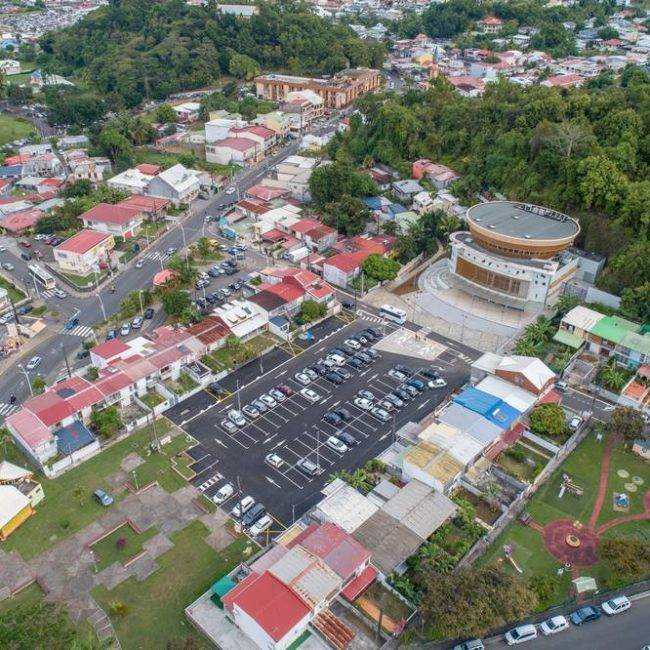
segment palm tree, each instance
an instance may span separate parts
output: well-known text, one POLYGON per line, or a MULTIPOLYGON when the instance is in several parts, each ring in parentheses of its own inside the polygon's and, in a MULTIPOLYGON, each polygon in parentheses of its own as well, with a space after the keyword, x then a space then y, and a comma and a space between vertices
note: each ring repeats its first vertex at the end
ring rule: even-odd
POLYGON ((549 319, 544 316, 539 316, 535 322, 531 323, 525 327, 525 335, 531 340, 536 343, 543 343, 548 340, 553 329, 553 326, 549 319))
POLYGON ((538 355, 539 347, 537 343, 531 340, 525 336, 517 341, 514 347, 514 353, 520 355, 525 356, 529 356, 533 357, 538 355))
POLYGON ((611 359, 608 363, 602 366, 599 374, 601 380, 605 386, 612 389, 617 392, 624 387, 627 380, 626 374, 616 366, 614 359, 611 359))
POLYGON ((351 487, 363 492, 368 492, 373 487, 367 473, 362 469, 357 469, 353 474, 349 475, 349 479, 348 481, 351 487))
POLYGON ((456 231, 460 228, 460 220, 454 215, 446 214, 439 221, 438 229, 438 233, 440 237, 445 243, 448 241, 450 234, 456 231))
POLYGON ((12 442, 12 438, 6 429, 2 429, 0 433, 0 438, 2 442, 3 446, 3 458, 7 460, 7 443, 12 442))

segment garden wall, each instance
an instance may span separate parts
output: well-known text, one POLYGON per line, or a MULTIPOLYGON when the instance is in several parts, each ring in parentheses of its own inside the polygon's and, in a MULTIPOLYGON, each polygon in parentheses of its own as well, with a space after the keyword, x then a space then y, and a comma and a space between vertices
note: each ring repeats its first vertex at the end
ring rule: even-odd
POLYGON ((523 434, 523 437, 529 440, 539 446, 549 451, 555 455, 555 454, 559 453, 561 448, 547 440, 537 435, 526 429, 523 434))
POLYGON ((49 478, 53 478, 66 470, 71 468, 77 464, 84 461, 100 452, 101 448, 98 439, 88 445, 57 461, 49 466, 43 468, 44 474, 49 478))

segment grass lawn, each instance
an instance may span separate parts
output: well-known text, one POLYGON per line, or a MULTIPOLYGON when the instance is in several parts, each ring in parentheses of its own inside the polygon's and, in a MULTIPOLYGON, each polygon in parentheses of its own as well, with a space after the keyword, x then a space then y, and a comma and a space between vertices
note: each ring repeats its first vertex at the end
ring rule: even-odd
POLYGON ((148 406, 152 409, 159 404, 163 403, 165 400, 160 394, 155 391, 148 391, 145 395, 140 397, 139 399, 148 406))
POLYGON ((21 291, 12 283, 8 281, 4 278, 0 276, 0 286, 8 291, 9 296, 11 300, 15 303, 25 298, 25 294, 21 291))
MULTIPOLYGON (((84 287, 94 285, 96 284, 96 280, 94 272, 84 276, 72 273, 66 272, 62 272, 60 273, 74 284, 84 287)), ((102 269, 97 275, 97 279, 101 282, 104 277, 108 274, 108 271, 102 269)))
POLYGON ((268 335, 262 334, 248 341, 241 346, 231 349, 227 345, 204 357, 206 364, 213 370, 219 371, 251 360, 259 356, 266 349, 273 345, 277 342, 274 338, 268 335))
POLYGON ((166 380, 165 385, 177 395, 182 395, 197 387, 198 385, 190 376, 185 373, 181 373, 176 381, 166 380))
POLYGON ((510 448, 499 455, 498 464, 508 473, 520 480, 529 483, 533 481, 535 477, 543 468, 548 462, 547 458, 518 442, 510 448))
POLYGON ((30 122, 22 118, 16 117, 6 114, 0 114, 0 146, 11 142, 17 139, 29 138, 36 135, 36 131, 30 122))
POLYGON ((142 544, 157 533, 157 529, 152 527, 139 534, 128 524, 124 524, 109 535, 91 546, 94 553, 98 571, 102 571, 105 568, 116 562, 120 562, 124 563, 139 554, 142 550, 142 544), (126 540, 124 544, 118 545, 120 539, 126 540))
POLYGON ((589 434, 587 438, 580 444, 561 466, 541 488, 531 502, 527 510, 538 523, 544 525, 556 519, 566 518, 580 520, 583 524, 587 522, 592 511, 597 494, 599 482, 599 472, 605 449, 605 440, 597 441, 595 434, 589 434), (563 474, 568 474, 573 482, 583 488, 584 492, 582 497, 575 496, 567 491, 561 499, 558 496, 563 478, 563 474))
POLYGON ((2 439, 2 444, 0 444, 0 460, 6 460, 20 467, 34 469, 31 463, 23 453, 14 443, 9 434, 7 432, 7 440, 2 439))
POLYGON ((151 238, 157 236, 160 232, 165 230, 167 225, 165 221, 161 221, 151 222, 149 221, 142 225, 141 236, 146 238, 147 236, 151 238))
MULTIPOLYGON (((159 165, 166 169, 178 163, 181 154, 169 152, 160 152, 147 149, 136 149, 135 154, 136 163, 146 163, 159 165)), ((239 167, 236 165, 222 165, 205 161, 199 157, 194 167, 201 169, 217 174, 228 176, 234 173, 239 167)))
POLYGON ((38 604, 42 599, 44 595, 43 592, 37 583, 33 583, 32 585, 24 589, 14 596, 6 599, 0 602, 0 617, 17 607, 22 605, 31 606, 38 604))
POLYGON ((170 537, 175 546, 156 560, 161 567, 142 583, 132 578, 110 591, 102 586, 95 588, 91 593, 108 613, 110 602, 118 601, 127 606, 127 613, 121 617, 113 617, 113 623, 122 646, 126 649, 143 647, 143 639, 146 639, 146 648, 165 648, 173 640, 196 640, 199 648, 212 647, 194 629, 184 616, 184 608, 190 604, 216 580, 236 566, 244 557, 244 549, 248 546, 252 548, 252 543, 243 536, 236 540, 223 552, 215 552, 203 539, 209 532, 201 522, 195 521, 170 537))
MULTIPOLYGON (((76 532, 106 513, 106 509, 98 504, 92 497, 92 492, 99 487, 109 491, 118 502, 127 492, 113 490, 105 478, 120 470, 120 461, 131 452, 139 453, 146 461, 137 470, 138 480, 142 486, 146 480, 156 478, 164 489, 172 491, 182 486, 184 481, 171 467, 170 456, 187 447, 184 436, 179 436, 163 448, 163 453, 148 455, 148 448, 151 437, 151 427, 145 427, 73 469, 52 480, 47 479, 39 475, 38 479, 43 485, 45 499, 36 506, 36 515, 30 518, 6 540, 0 543, 0 550, 9 551, 18 550, 25 559, 29 559, 48 549, 64 538, 76 532), (84 497, 81 502, 74 494, 76 487, 80 487, 84 497)), ((156 421, 157 434, 161 436, 172 427, 168 420, 156 421)))
MULTIPOLYGON (((627 514, 635 514, 644 512, 644 495, 650 488, 650 464, 623 447, 617 447, 612 452, 608 476, 607 494, 597 524, 598 525, 627 514), (615 511, 613 507, 613 493, 625 493, 629 496, 630 506, 627 512, 615 511), (632 481, 633 476, 639 478, 644 482, 637 486, 636 491, 632 491, 628 488, 637 484, 632 481), (621 470, 628 473, 628 477, 622 477, 617 474, 621 470)), ((650 527, 646 521, 646 527, 650 527)))

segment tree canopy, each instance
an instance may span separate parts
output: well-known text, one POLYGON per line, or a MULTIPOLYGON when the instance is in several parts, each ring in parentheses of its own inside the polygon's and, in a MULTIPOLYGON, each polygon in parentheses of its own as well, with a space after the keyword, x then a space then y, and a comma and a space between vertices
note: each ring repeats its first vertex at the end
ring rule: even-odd
POLYGON ((212 85, 225 74, 248 78, 260 69, 284 69, 297 74, 330 74, 348 66, 380 66, 385 52, 383 45, 364 42, 347 26, 330 22, 312 13, 298 0, 286 0, 281 3, 258 2, 259 13, 247 19, 221 13, 213 0, 201 6, 191 6, 182 0, 124 0, 100 7, 72 26, 45 34, 40 40, 42 51, 38 61, 44 71, 81 78, 113 108, 133 107, 148 99, 163 99, 171 93, 212 85))
POLYGON ((565 414, 562 408, 558 404, 548 403, 536 407, 532 412, 530 416, 530 428, 534 433, 543 434, 547 434, 553 436, 561 436, 566 430, 566 423, 565 414))

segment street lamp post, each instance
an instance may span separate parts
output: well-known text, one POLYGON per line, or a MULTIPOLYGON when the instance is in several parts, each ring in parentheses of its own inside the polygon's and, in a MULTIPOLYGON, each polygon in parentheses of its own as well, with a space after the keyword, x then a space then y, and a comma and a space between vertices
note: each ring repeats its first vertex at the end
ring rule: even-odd
POLYGON ((99 291, 97 293, 97 297, 98 297, 104 321, 106 321, 107 317, 105 309, 101 295, 99 291))
POLYGON ((17 364, 17 366, 25 375, 30 392, 31 396, 33 397, 34 395, 33 390, 28 373, 25 369, 22 364, 17 364))
POLYGON ((142 296, 143 290, 141 289, 139 290, 138 291, 139 300, 141 311, 141 315, 144 319, 144 312, 142 296))

